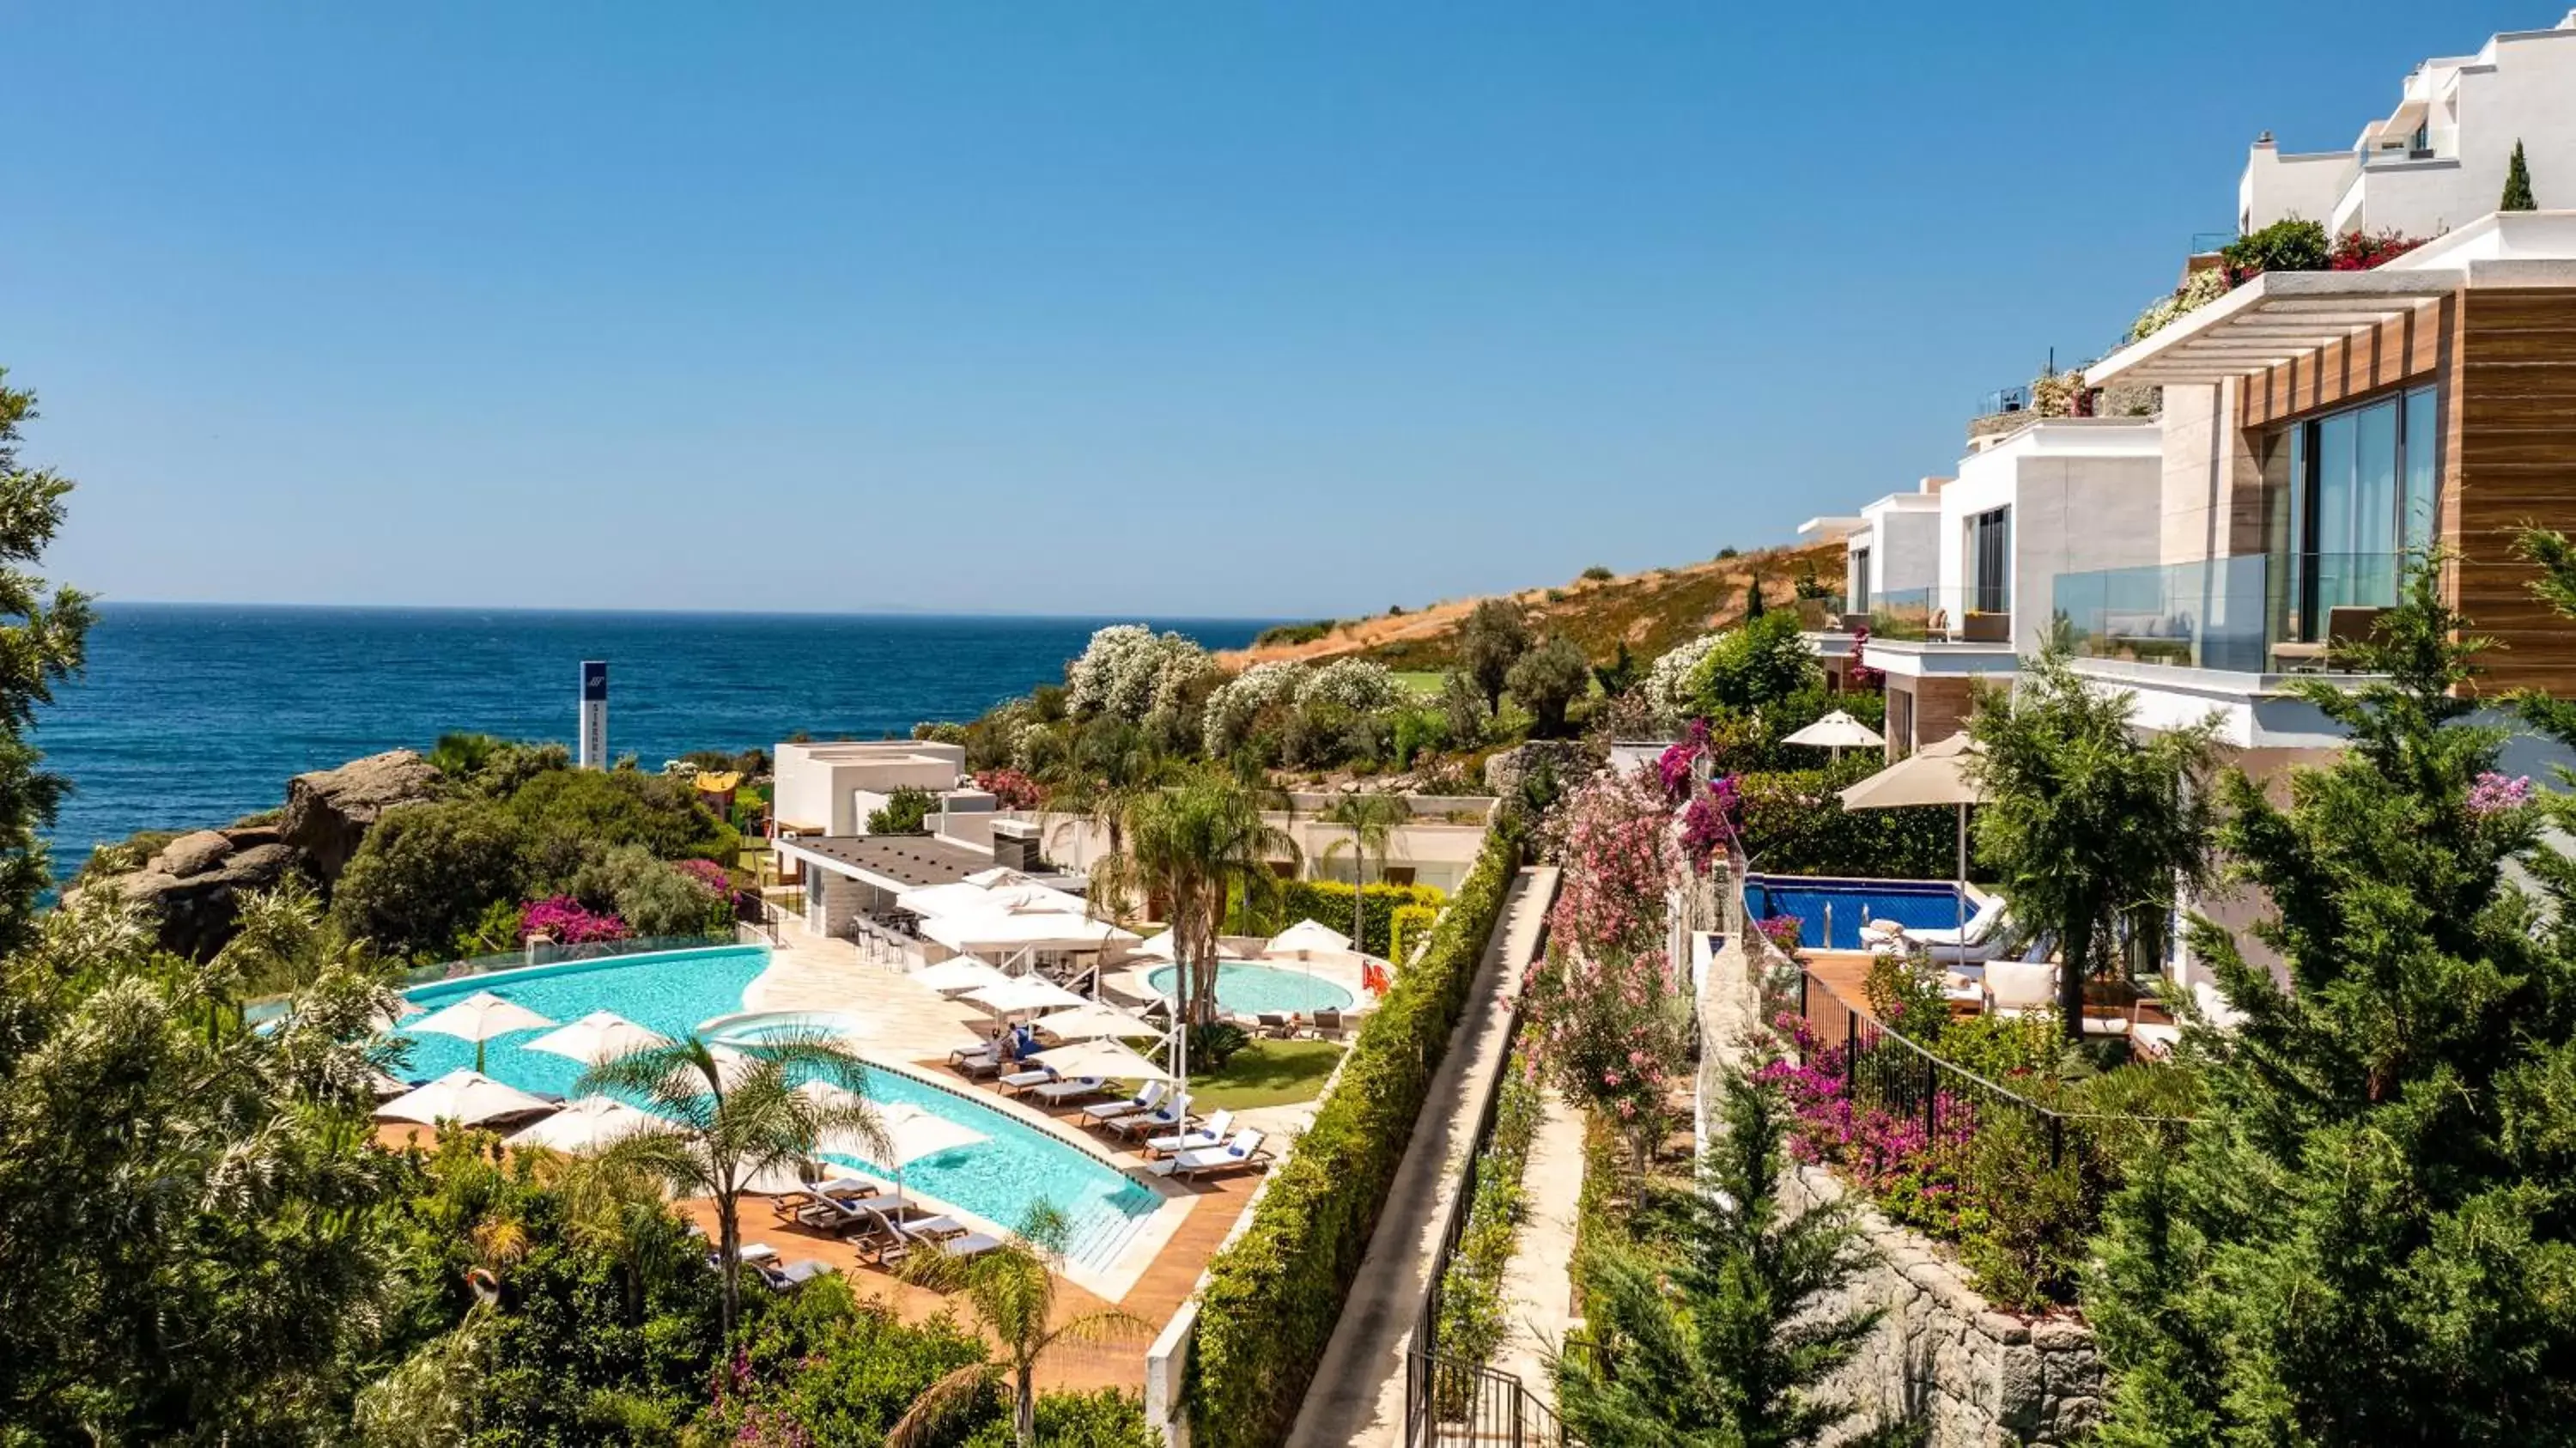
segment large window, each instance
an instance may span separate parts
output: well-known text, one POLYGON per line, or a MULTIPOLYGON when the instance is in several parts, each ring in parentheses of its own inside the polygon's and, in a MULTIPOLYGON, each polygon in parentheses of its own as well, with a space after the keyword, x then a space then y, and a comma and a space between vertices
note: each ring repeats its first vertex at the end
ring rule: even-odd
POLYGON ((2435 388, 2423 387, 2357 407, 2293 424, 2273 441, 2271 478, 2281 490, 2272 514, 2275 533, 2269 550, 2284 586, 2280 598, 2280 637, 2307 642, 2319 639, 2329 610, 2338 606, 2388 606, 2395 602, 2404 553, 2428 548, 2433 541, 2438 498, 2438 420, 2435 388))
POLYGON ((1851 612, 1866 614, 1871 609, 1872 587, 1871 570, 1872 552, 1867 547, 1851 550, 1847 609, 1851 612))
POLYGON ((2007 506, 1976 515, 1967 520, 1967 544, 1971 594, 1968 606, 1972 611, 1988 613, 2009 613, 2011 609, 2010 510, 2007 506))

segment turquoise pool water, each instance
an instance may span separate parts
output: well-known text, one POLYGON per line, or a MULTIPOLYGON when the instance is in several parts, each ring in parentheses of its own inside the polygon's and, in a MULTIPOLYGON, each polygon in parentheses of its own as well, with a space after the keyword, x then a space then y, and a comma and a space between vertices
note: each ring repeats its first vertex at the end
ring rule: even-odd
MULTIPOLYGON (((1329 979, 1303 971, 1250 963, 1228 963, 1219 965, 1217 988, 1218 1003, 1228 1012, 1246 1015, 1265 1013, 1310 1013, 1319 1009, 1349 1009, 1356 1001, 1349 991, 1329 979)), ((1169 999, 1177 995, 1178 967, 1169 965, 1153 971, 1148 979, 1153 990, 1169 999)))
MULTIPOLYGON (((872 1066, 865 1082, 872 1100, 912 1104, 983 1134, 987 1141, 907 1163, 901 1173, 905 1186, 1007 1227, 1016 1226, 1037 1201, 1044 1199, 1066 1214, 1073 1229, 1069 1258, 1103 1266, 1159 1200, 1151 1190, 1087 1154, 973 1098, 872 1066)), ((715 1018, 741 1011, 744 988, 767 966, 767 949, 755 946, 664 953, 585 963, 535 973, 442 982, 405 991, 405 997, 431 1011, 485 989, 564 1024, 596 1010, 610 1010, 666 1035, 682 1035, 715 1018)), ((542 1030, 498 1037, 486 1046, 486 1074, 524 1090, 570 1094, 584 1066, 565 1057, 524 1049, 542 1030)), ((427 1034, 413 1037, 407 1075, 425 1079, 474 1062, 473 1043, 427 1034)), ((892 1179, 896 1171, 858 1157, 833 1154, 831 1159, 892 1179)), ((755 1027, 730 1038, 755 1042, 765 1032, 755 1027)))

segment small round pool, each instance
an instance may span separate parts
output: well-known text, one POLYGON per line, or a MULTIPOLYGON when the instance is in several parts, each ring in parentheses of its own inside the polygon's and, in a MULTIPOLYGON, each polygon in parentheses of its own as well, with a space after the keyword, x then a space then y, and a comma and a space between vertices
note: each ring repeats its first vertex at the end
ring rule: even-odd
MULTIPOLYGON (((1223 963, 1218 968, 1217 993, 1219 1004, 1230 1013, 1248 1015, 1349 1009, 1356 1003, 1353 994, 1332 980, 1303 971, 1251 963, 1223 963)), ((1152 989, 1168 999, 1178 996, 1178 966, 1166 966, 1153 971, 1148 978, 1152 989)))

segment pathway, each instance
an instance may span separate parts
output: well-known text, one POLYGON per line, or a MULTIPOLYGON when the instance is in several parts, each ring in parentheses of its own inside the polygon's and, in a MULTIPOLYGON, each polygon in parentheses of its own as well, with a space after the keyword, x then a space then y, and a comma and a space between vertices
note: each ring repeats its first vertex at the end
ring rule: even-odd
POLYGON ((1519 1379, 1524 1387, 1552 1406, 1555 1399, 1547 1355, 1562 1344, 1574 1319, 1572 1269, 1579 1199, 1584 1177, 1584 1115, 1549 1087, 1522 1180, 1525 1212, 1501 1292, 1511 1317, 1494 1369, 1519 1379))
POLYGON ((1392 1448, 1402 1442, 1407 1349, 1449 1206, 1461 1186, 1466 1145, 1471 1142, 1510 1041, 1513 1000, 1526 966, 1538 953, 1545 914, 1557 894, 1557 870, 1545 866, 1524 869, 1515 879, 1472 986, 1467 1011, 1450 1039, 1370 1244, 1288 1442, 1288 1448, 1343 1448, 1343 1444, 1392 1448))

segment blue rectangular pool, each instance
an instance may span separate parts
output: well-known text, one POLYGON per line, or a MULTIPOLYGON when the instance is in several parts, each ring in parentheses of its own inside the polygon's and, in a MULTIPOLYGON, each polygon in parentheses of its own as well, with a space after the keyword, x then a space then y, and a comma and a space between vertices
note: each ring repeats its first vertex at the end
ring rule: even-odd
POLYGON ((1890 920, 1912 929, 1952 928, 1977 912, 1974 899, 1963 900, 1953 882, 1862 880, 1820 877, 1755 875, 1748 877, 1744 898, 1750 920, 1795 916, 1802 922, 1802 943, 1811 948, 1852 950, 1865 949, 1863 927, 1873 920, 1890 920))

